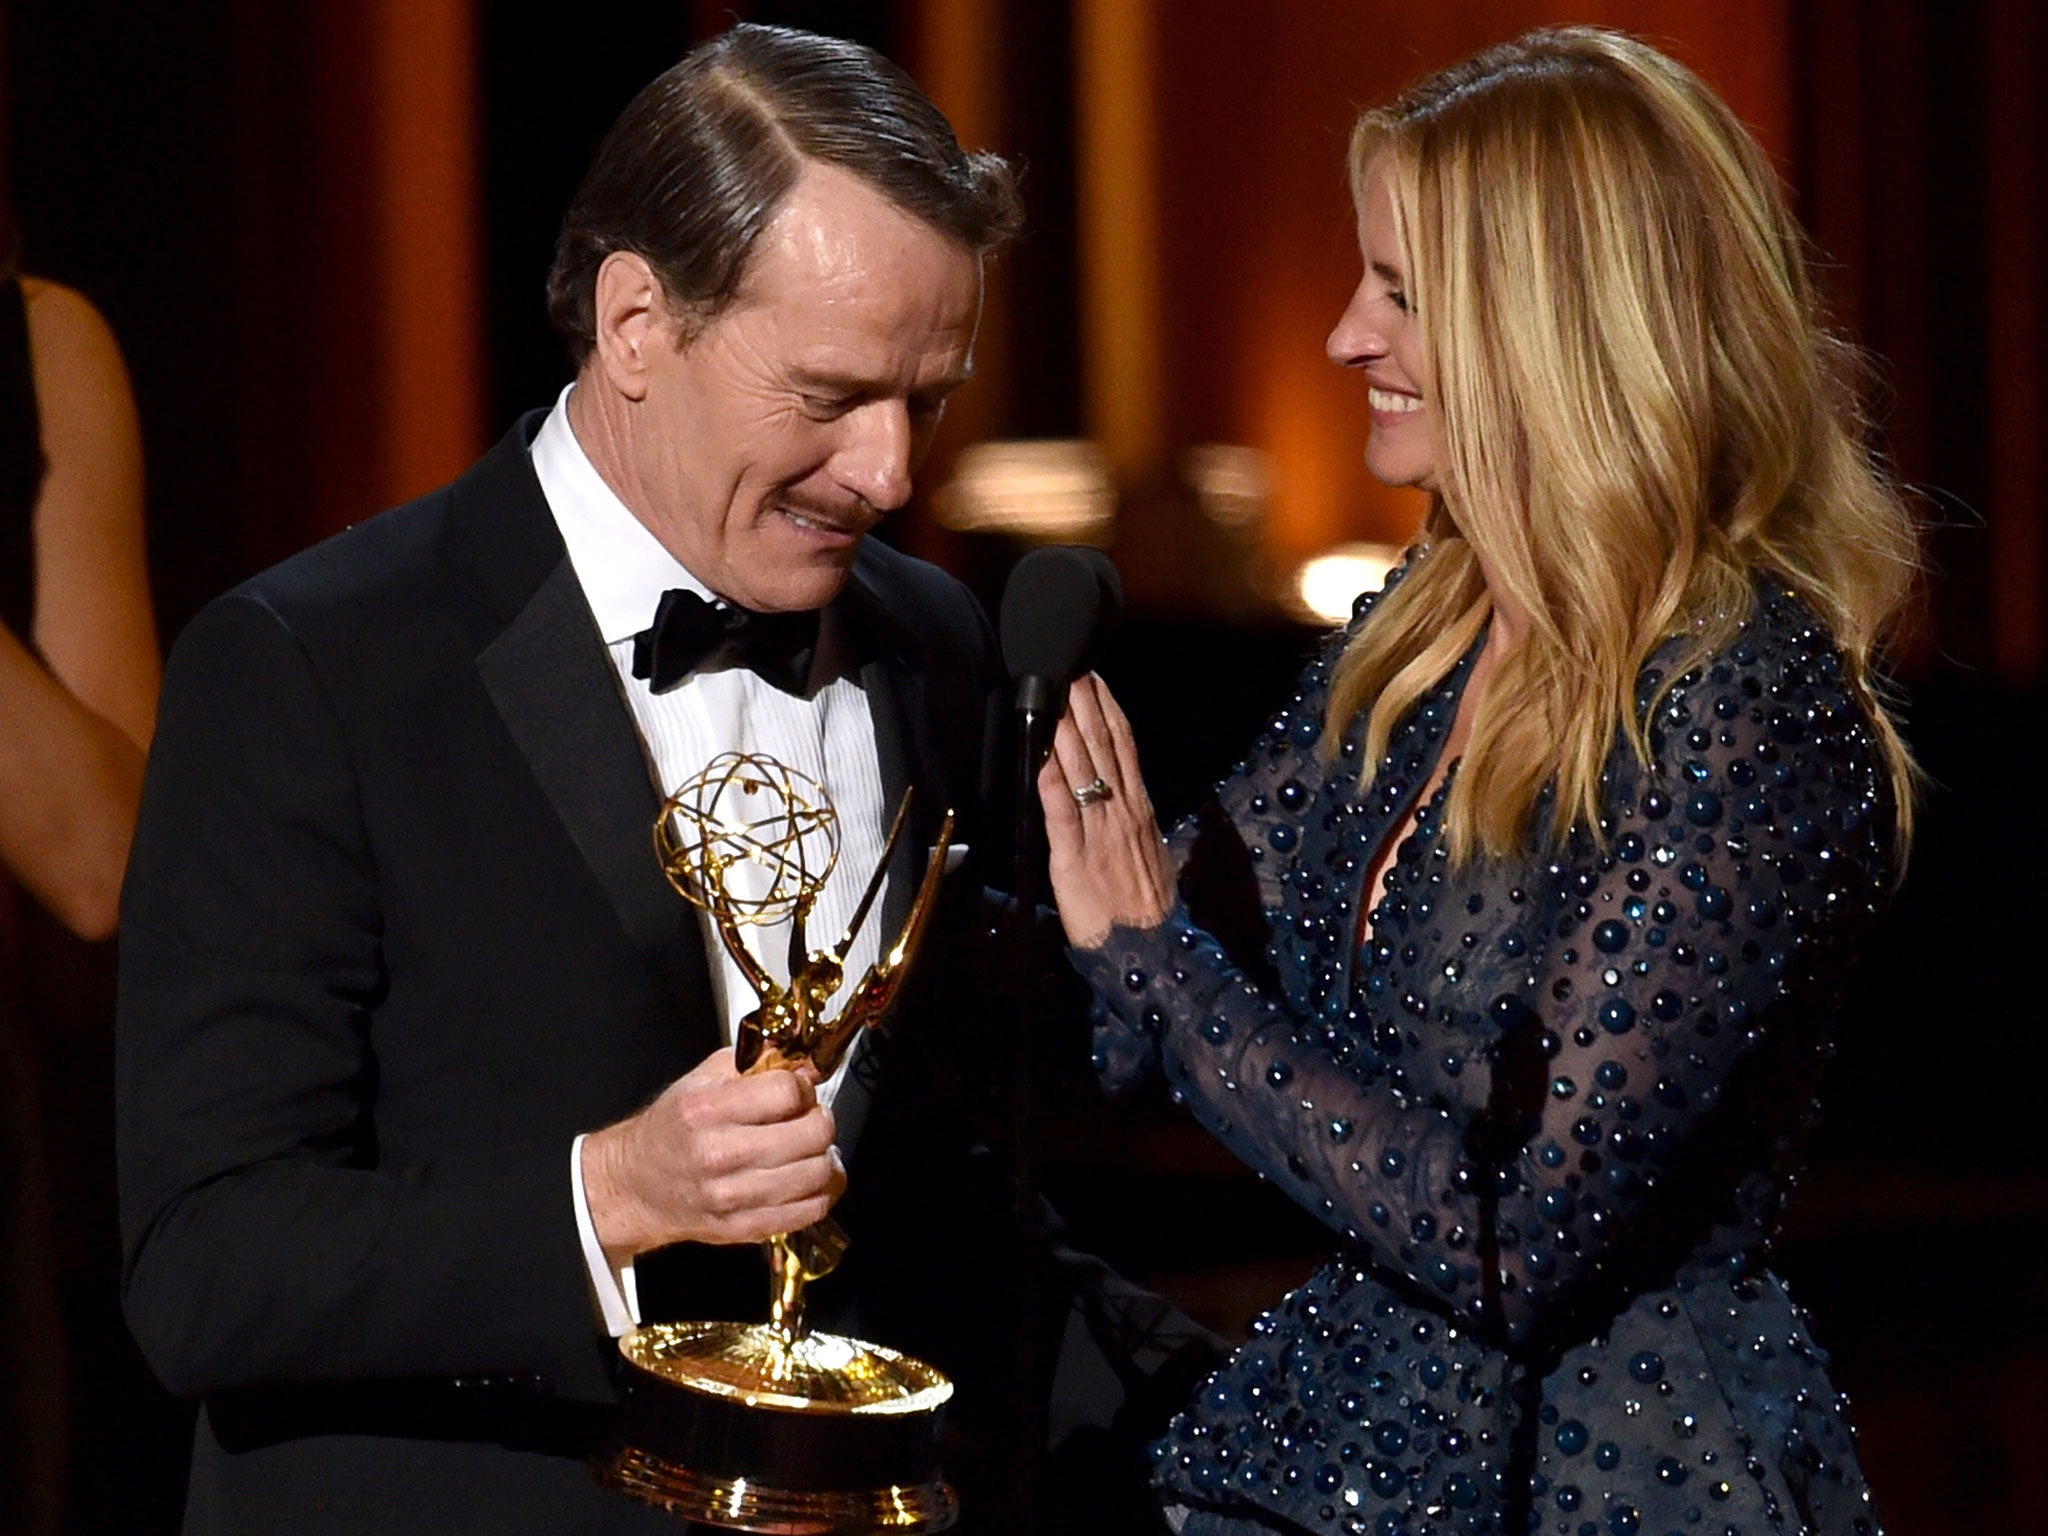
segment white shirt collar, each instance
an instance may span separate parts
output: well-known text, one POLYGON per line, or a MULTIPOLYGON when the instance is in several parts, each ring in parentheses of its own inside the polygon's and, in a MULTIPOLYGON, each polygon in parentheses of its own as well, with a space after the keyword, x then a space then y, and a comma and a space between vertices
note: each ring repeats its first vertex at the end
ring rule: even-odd
POLYGON ((575 436, 567 410, 574 383, 564 388, 530 447, 532 466, 559 529, 579 583, 607 646, 628 639, 649 627, 664 591, 677 587, 689 588, 710 600, 711 590, 686 569, 625 505, 595 469, 575 436))

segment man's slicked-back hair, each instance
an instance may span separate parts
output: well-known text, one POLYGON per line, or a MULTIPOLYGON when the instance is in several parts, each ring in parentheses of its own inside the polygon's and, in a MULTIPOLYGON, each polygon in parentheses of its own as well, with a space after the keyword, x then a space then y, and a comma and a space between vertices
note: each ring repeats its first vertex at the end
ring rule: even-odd
POLYGON ((742 24, 694 50, 638 93, 608 131, 564 219, 548 283, 548 314, 580 368, 595 343, 595 275, 608 254, 623 250, 643 256, 661 281, 669 304, 695 326, 715 318, 741 286, 749 251, 809 162, 834 166, 866 181, 901 210, 979 253, 1013 239, 1022 221, 1013 172, 998 155, 964 152, 946 118, 900 67, 861 44, 790 29, 742 24))

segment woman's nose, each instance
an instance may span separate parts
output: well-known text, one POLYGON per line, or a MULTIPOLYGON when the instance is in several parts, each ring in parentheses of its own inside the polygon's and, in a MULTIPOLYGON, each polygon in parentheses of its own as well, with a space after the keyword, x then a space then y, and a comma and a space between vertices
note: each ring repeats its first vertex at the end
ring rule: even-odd
POLYGON ((1361 367, 1385 355, 1387 346, 1382 330, 1375 322, 1369 310, 1369 298, 1361 285, 1337 321, 1326 341, 1326 355, 1340 367, 1361 367))

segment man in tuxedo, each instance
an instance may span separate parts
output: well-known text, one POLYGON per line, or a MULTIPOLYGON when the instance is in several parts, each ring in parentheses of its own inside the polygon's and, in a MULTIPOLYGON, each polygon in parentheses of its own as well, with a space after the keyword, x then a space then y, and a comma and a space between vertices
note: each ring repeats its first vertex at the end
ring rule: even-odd
POLYGON ((854 44, 745 25, 694 52, 635 99, 605 141, 562 229, 549 304, 579 366, 572 386, 450 486, 369 521, 253 580, 201 613, 175 647, 124 906, 119 1101, 129 1320, 164 1382, 199 1401, 188 1533, 674 1530, 672 1519, 599 1486, 580 1462, 616 1403, 616 1336, 639 1316, 763 1316, 759 1240, 821 1218, 850 1184, 848 1266, 813 1292, 820 1319, 916 1350, 961 1378, 962 1482, 1004 1450, 976 1420, 1015 1354, 966 1283, 1029 1247, 962 1116, 976 1107, 974 870, 951 875, 919 973, 883 1040, 864 1041, 836 1081, 735 1072, 729 1039, 754 997, 658 868, 649 836, 663 794, 725 749, 765 751, 823 782, 838 806, 845 847, 812 929, 836 933, 876 862, 901 793, 914 790, 910 823, 849 976, 898 928, 946 808, 972 848, 998 665, 985 615, 957 582, 864 537, 911 493, 911 475, 949 394, 969 377, 985 256, 1019 217, 1006 167, 961 150, 941 115, 896 68, 854 44))

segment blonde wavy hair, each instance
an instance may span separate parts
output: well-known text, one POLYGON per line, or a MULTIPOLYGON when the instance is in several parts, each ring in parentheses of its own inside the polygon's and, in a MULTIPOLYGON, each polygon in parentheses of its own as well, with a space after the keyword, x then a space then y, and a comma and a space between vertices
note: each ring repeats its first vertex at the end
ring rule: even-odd
POLYGON ((1458 665, 1492 612, 1485 571, 1528 616, 1527 637, 1499 660, 1474 706, 1471 738, 1446 806, 1453 861, 1529 847, 1544 785, 1557 785, 1550 835, 1561 843, 1573 822, 1598 829, 1601 775, 1619 730, 1647 767, 1652 754, 1634 692, 1646 658, 1674 634, 1687 641, 1672 678, 1726 643, 1753 607, 1755 574, 1772 572, 1832 630, 1871 716, 1896 792, 1901 853, 1910 834, 1913 766, 1870 682, 1873 653, 1915 581, 1919 552, 1913 516, 1872 459, 1856 394, 1861 357, 1822 327, 1799 232, 1767 160, 1730 110, 1687 70, 1638 40, 1598 28, 1535 31, 1430 77, 1356 123, 1350 146, 1351 187, 1361 206, 1370 176, 1385 176, 1425 356, 1421 389, 1437 410, 1436 495, 1406 577, 1385 596, 1336 662, 1323 744, 1330 753, 1357 712, 1371 708, 1364 753, 1368 783, 1396 724, 1458 665))

